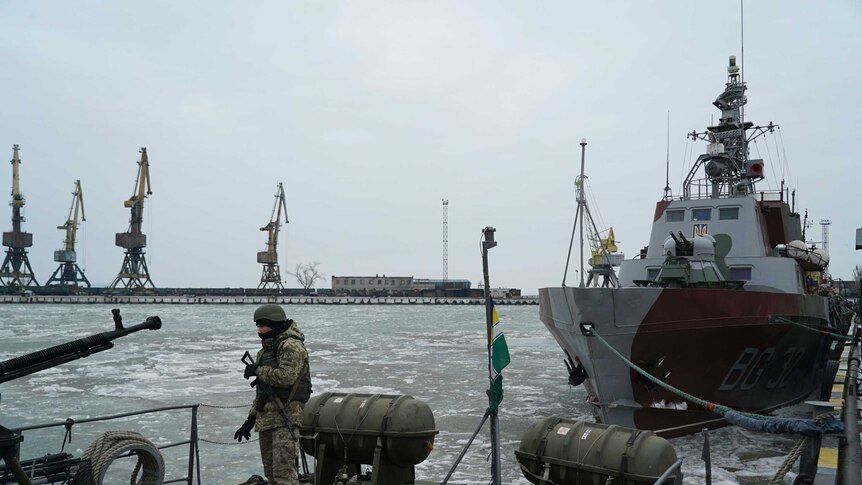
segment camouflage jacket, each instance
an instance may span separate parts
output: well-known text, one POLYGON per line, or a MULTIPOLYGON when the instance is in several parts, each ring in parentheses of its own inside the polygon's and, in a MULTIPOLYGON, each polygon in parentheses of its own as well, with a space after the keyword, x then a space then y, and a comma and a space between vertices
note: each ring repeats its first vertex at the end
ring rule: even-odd
MULTIPOLYGON (((257 378, 262 382, 276 388, 288 388, 298 381, 303 370, 308 371, 305 367, 308 355, 304 345, 304 336, 295 321, 286 331, 271 339, 267 339, 262 342, 263 348, 257 353, 256 362, 260 364, 265 350, 275 349, 278 363, 277 367, 260 366, 256 371, 257 378)), ((268 399, 262 410, 257 412, 257 400, 262 397, 259 392, 255 398, 249 414, 256 417, 255 428, 258 432, 285 426, 273 399, 268 399)), ((303 402, 291 401, 287 406, 286 414, 293 428, 298 430, 302 420, 302 413, 304 406, 303 402)))

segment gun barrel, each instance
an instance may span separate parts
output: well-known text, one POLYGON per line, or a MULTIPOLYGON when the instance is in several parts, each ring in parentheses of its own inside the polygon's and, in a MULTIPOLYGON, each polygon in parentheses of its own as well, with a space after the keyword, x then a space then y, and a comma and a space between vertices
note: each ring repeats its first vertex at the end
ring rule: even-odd
POLYGON ((100 333, 54 346, 0 362, 0 383, 15 379, 57 365, 93 354, 113 347, 113 340, 144 329, 155 330, 161 328, 161 321, 158 316, 149 317, 142 323, 124 329, 100 333))

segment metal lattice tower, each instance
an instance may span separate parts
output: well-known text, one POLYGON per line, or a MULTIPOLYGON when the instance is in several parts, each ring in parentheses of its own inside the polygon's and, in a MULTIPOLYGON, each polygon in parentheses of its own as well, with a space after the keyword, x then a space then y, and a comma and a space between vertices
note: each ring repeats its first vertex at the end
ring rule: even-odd
POLYGON ((443 279, 444 281, 448 280, 448 203, 448 199, 442 199, 443 215, 443 279))
POLYGON ((124 259, 120 271, 108 288, 115 288, 121 287, 132 290, 139 290, 148 287, 156 289, 151 280, 145 257, 146 236, 142 231, 142 227, 145 199, 152 193, 150 188, 149 165, 146 147, 142 147, 140 152, 142 157, 138 163, 138 172, 132 196, 124 202, 124 207, 130 209, 130 222, 128 231, 115 234, 115 245, 125 249, 124 259))
POLYGON ((829 225, 831 225, 831 220, 827 219, 821 219, 820 224, 822 228, 822 232, 821 245, 824 250, 828 252, 829 248, 829 225))
POLYGON ((12 200, 10 204, 12 208, 12 231, 2 233, 2 245, 7 247, 5 259, 0 267, 0 287, 6 286, 18 288, 39 287, 34 275, 27 254, 27 248, 32 246, 32 234, 21 230, 21 225, 25 220, 23 209, 26 200, 20 190, 19 177, 19 167, 21 162, 18 154, 19 146, 13 144, 13 157, 11 161, 13 168, 12 200))

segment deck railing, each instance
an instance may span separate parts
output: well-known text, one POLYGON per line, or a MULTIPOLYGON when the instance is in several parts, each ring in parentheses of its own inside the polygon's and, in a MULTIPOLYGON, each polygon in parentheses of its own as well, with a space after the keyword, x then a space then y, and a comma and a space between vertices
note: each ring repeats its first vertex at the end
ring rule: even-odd
MULTIPOLYGON (((195 480, 197 485, 201 485, 198 437, 198 412, 199 404, 168 406, 106 416, 61 421, 27 426, 10 430, 15 433, 21 433, 34 430, 58 427, 65 427, 70 432, 72 426, 89 423, 107 421, 134 416, 180 410, 190 410, 191 418, 189 438, 181 441, 161 444, 155 446, 160 450, 178 447, 185 445, 189 445, 188 466, 185 477, 162 481, 165 484, 182 482, 192 485, 195 480)), ((77 462, 79 459, 73 458, 77 462)))

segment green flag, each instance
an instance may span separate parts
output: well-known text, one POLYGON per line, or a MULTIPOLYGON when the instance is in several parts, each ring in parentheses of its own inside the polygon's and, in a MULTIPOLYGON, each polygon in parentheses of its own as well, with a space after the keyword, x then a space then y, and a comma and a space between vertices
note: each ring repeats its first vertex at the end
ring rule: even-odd
POLYGON ((510 358, 507 343, 503 331, 503 326, 500 322, 500 320, 492 298, 490 302, 492 317, 492 330, 489 343, 491 358, 491 371, 490 408, 492 413, 496 411, 503 398, 503 388, 502 384, 503 378, 501 372, 510 362, 510 358))

